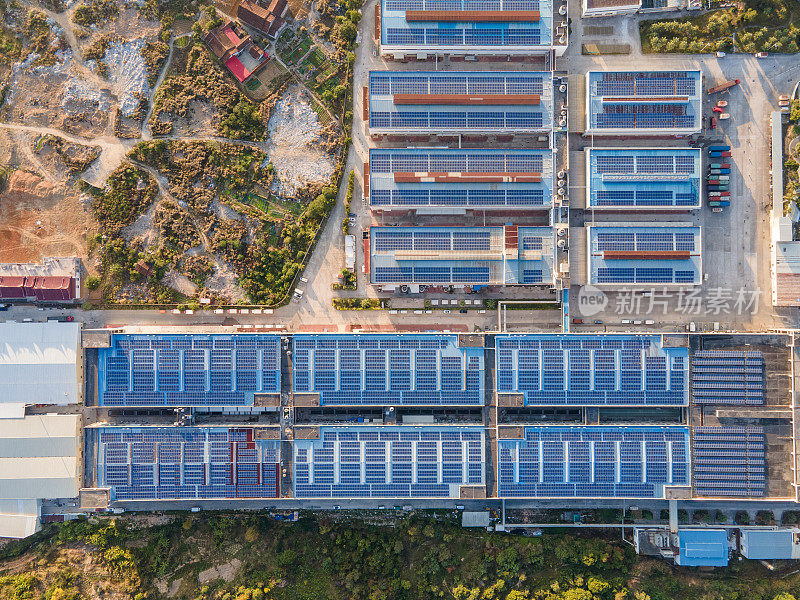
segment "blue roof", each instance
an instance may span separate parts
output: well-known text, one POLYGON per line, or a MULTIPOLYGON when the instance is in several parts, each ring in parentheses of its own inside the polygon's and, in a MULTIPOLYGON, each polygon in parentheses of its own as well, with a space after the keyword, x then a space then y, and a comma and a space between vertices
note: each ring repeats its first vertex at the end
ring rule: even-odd
POLYGON ((688 406, 688 348, 663 348, 660 336, 559 334, 501 334, 496 337, 496 383, 498 393, 523 394, 525 405, 614 406, 688 406))
POLYGON ((596 285, 643 285, 651 287, 655 285, 696 285, 701 283, 701 227, 688 225, 664 226, 657 225, 633 226, 610 224, 588 226, 589 260, 589 283, 596 285), (679 252, 688 253, 686 257, 660 258, 653 254, 659 252, 679 252))
POLYGON ((265 334, 166 334, 112 335, 112 347, 99 349, 99 406, 251 406, 256 393, 274 394, 280 392, 280 336, 265 334))
POLYGON ((293 478, 295 498, 354 498, 363 497, 386 498, 460 498, 459 489, 462 485, 485 486, 484 427, 432 426, 368 426, 319 427, 319 439, 294 439, 293 478))
POLYGON ((702 128, 702 76, 699 70, 680 71, 649 71, 645 72, 629 71, 591 71, 587 73, 587 133, 616 135, 620 133, 633 134, 639 133, 690 134, 699 132, 702 128))
POLYGON ((664 485, 689 485, 689 431, 687 427, 673 426, 544 426, 540 427, 524 427, 524 439, 503 438, 504 431, 501 427, 498 443, 498 488, 500 497, 583 497, 664 498, 664 485))
POLYGON ((465 52, 526 50, 531 53, 540 52, 552 44, 552 0, 381 0, 381 47, 386 51, 399 50, 425 52, 448 49, 465 52), (452 11, 477 10, 484 11, 540 11, 540 20, 525 22, 496 22, 406 21, 407 10, 452 11))
POLYGON ((793 543, 794 532, 790 530, 765 530, 741 529, 741 551, 743 556, 749 559, 760 560, 770 560, 791 559, 793 543))
POLYGON ((369 76, 369 128, 371 133, 435 133, 452 135, 459 133, 549 133, 553 127, 553 85, 551 72, 520 71, 516 72, 465 72, 443 71, 425 72, 393 71, 370 71, 369 76), (429 104, 420 105, 395 104, 395 94, 442 95, 540 95, 539 104, 451 104, 443 105, 429 104))
POLYGON ((457 335, 404 334, 398 335, 369 334, 361 335, 316 334, 312 335, 294 335, 293 340, 294 393, 318 393, 320 405, 484 405, 484 360, 482 347, 459 347, 457 335))
POLYGON ((679 554, 676 563, 682 566, 727 566, 729 549, 726 529, 684 529, 679 531, 679 554))
POLYGON ((278 484, 280 457, 280 440, 257 440, 257 429, 245 427, 111 427, 97 428, 96 447, 96 473, 98 486, 112 488, 112 498, 123 500, 253 498, 274 498, 279 496, 278 484))
POLYGON ((505 227, 370 227, 370 275, 372 284, 382 285, 415 284, 438 285, 504 285, 519 284, 552 285, 555 248, 553 228, 549 227, 512 227, 516 239, 506 238, 505 227))
POLYGON ((372 209, 455 208, 490 210, 514 210, 547 209, 552 206, 554 167, 553 150, 478 150, 409 148, 405 149, 370 149, 369 202, 372 209), (492 174, 537 173, 541 175, 541 182, 519 182, 507 177, 503 182, 437 182, 431 177, 432 173, 464 174, 469 173, 492 174), (396 182, 394 173, 412 173, 424 180, 417 182, 396 182))
POLYGON ((654 209, 665 208, 685 210, 699 208, 701 201, 701 150, 697 148, 587 148, 588 194, 588 208, 623 208, 654 209))

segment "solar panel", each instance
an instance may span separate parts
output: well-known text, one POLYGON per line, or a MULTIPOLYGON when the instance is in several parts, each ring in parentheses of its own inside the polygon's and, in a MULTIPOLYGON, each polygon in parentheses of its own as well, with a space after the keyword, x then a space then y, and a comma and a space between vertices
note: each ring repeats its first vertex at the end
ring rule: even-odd
POLYGON ((688 404, 686 349, 662 347, 659 338, 650 336, 574 336, 566 335, 531 335, 497 336, 496 367, 497 390, 502 393, 522 393, 525 405, 627 405, 682 406, 688 404))
POLYGON ((484 485, 484 471, 483 430, 479 427, 369 427, 350 426, 346 428, 321 427, 319 440, 294 440, 295 475, 294 480, 295 497, 302 498, 324 497, 458 497, 460 485, 484 485))
POLYGON ((219 427, 104 427, 99 429, 96 450, 98 484, 112 488, 112 499, 129 500, 278 497, 278 487, 280 442, 276 440, 256 440, 252 428, 231 429, 219 427))
POLYGON ((280 366, 279 337, 274 335, 113 335, 111 347, 99 350, 99 406, 200 406, 253 405, 253 393, 278 393, 280 389, 280 366))
POLYGON ((687 485, 689 434, 688 428, 671 426, 658 427, 602 426, 548 426, 544 427, 525 427, 523 439, 499 438, 498 443, 498 487, 500 497, 663 497, 663 485, 687 485))

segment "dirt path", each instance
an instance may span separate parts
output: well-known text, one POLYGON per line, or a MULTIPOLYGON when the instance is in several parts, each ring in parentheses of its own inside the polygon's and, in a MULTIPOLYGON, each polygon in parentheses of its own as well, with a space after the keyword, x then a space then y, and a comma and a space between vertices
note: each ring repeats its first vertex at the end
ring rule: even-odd
POLYGON ((61 28, 64 36, 72 50, 72 59, 74 66, 81 76, 91 81, 101 89, 106 90, 116 97, 108 81, 105 80, 92 71, 85 65, 78 41, 73 31, 72 16, 75 10, 80 5, 77 3, 63 12, 59 13, 54 12, 28 0, 23 0, 22 4, 29 8, 43 12, 61 28))
POLYGON ((48 181, 55 183, 57 180, 53 174, 40 160, 34 153, 28 140, 24 139, 17 131, 17 135, 14 135, 17 147, 25 157, 27 159, 31 162, 40 174, 48 181))
POLYGON ((149 100, 149 105, 147 113, 142 123, 142 140, 147 141, 152 140, 152 133, 149 126, 149 122, 155 106, 155 99, 157 91, 162 84, 171 63, 174 51, 174 43, 179 39, 191 35, 191 33, 170 39, 168 56, 154 86, 152 86, 151 93, 149 100))

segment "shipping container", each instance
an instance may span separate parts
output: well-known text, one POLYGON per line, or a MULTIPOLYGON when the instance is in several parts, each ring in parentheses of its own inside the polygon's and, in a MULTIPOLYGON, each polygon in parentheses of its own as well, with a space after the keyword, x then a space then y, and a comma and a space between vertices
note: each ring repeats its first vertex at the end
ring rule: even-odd
POLYGON ((732 150, 730 146, 719 145, 715 145, 713 146, 709 146, 708 149, 710 151, 719 151, 723 152, 732 150))

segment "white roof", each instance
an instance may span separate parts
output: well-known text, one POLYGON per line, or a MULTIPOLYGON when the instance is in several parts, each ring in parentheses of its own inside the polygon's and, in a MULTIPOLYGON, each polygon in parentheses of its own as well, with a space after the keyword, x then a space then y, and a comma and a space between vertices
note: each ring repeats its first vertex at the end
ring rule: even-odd
POLYGON ((33 534, 40 528, 38 522, 41 504, 39 500, 0 500, 0 537, 11 538, 23 538, 33 534))
POLYGON ((0 420, 0 500, 56 498, 71 498, 78 495, 77 467, 79 415, 30 415, 22 419, 10 419, 0 420))
POLYGON ((55 321, 43 323, 18 323, 8 322, 0 323, 0 406, 6 406, 0 412, 0 417, 21 417, 19 405, 32 404, 52 404, 57 405, 74 404, 78 402, 78 368, 77 361, 80 333, 80 325, 76 323, 60 323, 55 321))

